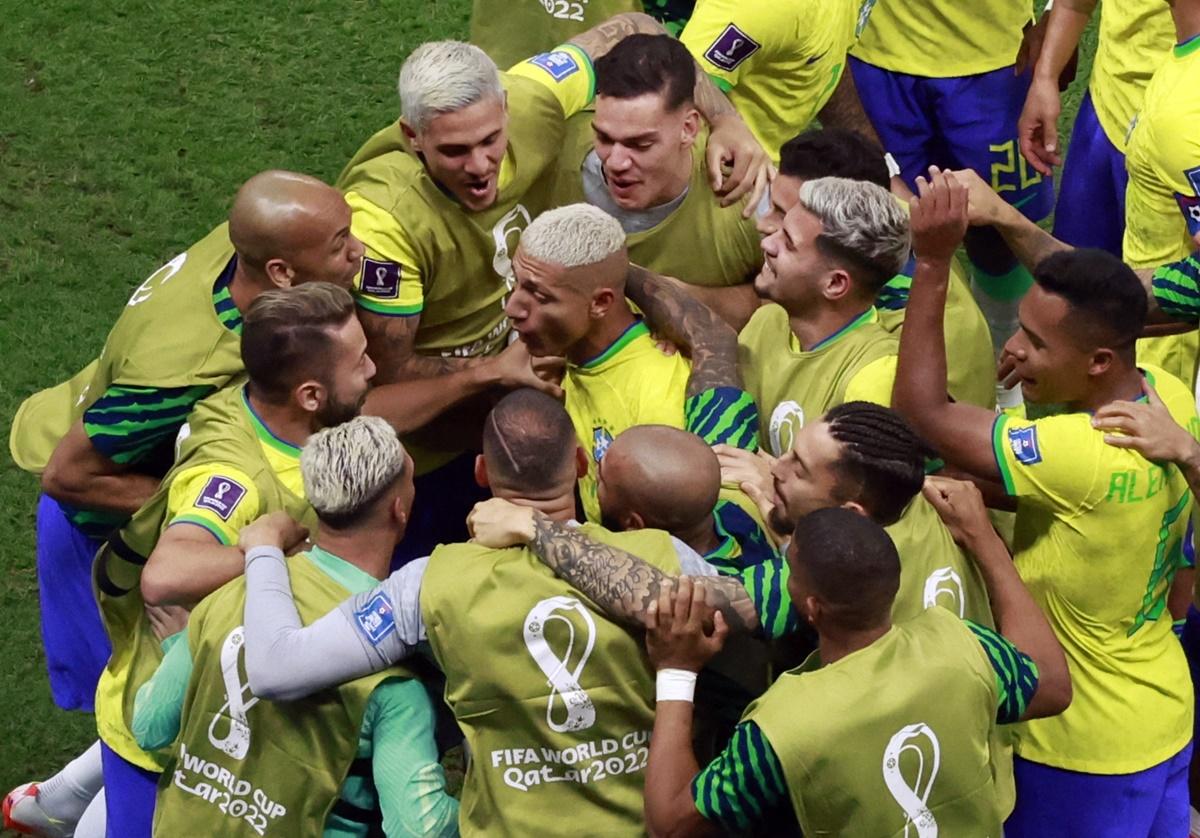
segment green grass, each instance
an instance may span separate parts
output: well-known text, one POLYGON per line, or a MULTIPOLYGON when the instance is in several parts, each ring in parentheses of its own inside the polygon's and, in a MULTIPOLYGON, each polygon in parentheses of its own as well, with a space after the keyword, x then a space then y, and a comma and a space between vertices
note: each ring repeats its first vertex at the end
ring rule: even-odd
MULTIPOLYGON (((146 275, 222 221, 237 185, 256 171, 279 166, 333 179, 362 140, 396 116, 395 77, 402 59, 418 42, 441 37, 466 37, 468 0, 405 0, 388 3, 342 0, 249 4, 227 0, 138 2, 48 0, 6 4, 0 49, 0 301, 5 323, 0 331, 0 435, 7 439, 12 413, 29 393, 67 377, 94 356, 129 293, 146 275)), ((52 706, 40 648, 33 541, 36 481, 3 457, 0 468, 0 638, 4 639, 0 681, 0 793, 26 779, 46 776, 94 738, 91 716, 61 712, 52 706)), ((1088 69, 1083 67, 1064 113, 1064 137, 1088 69)))

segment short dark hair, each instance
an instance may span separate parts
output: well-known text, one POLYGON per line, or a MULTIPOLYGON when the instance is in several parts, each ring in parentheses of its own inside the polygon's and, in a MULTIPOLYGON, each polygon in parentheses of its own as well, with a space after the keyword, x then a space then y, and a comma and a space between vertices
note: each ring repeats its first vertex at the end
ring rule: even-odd
POLYGON ((900 581, 900 560, 894 543, 882 526, 866 517, 842 506, 815 511, 802 517, 796 524, 791 547, 795 560, 803 567, 815 593, 828 605, 837 624, 846 629, 857 630, 877 627, 889 619, 900 581))
POLYGON ((1079 341, 1089 349, 1108 347, 1133 362, 1136 341, 1143 331, 1148 311, 1146 291, 1134 271, 1120 259, 1103 250, 1083 248, 1053 253, 1038 263, 1033 272, 1035 282, 1045 291, 1065 299, 1073 311, 1068 327, 1074 331, 1079 341))
POLYGON ((242 360, 256 394, 268 402, 279 403, 286 401, 293 387, 302 379, 313 377, 327 379, 333 361, 330 351, 334 341, 331 332, 347 323, 355 314, 353 299, 345 289, 326 282, 309 282, 292 288, 267 291, 257 296, 244 315, 241 342, 242 360))
POLYGON ((607 53, 595 61, 596 95, 621 99, 631 99, 649 93, 662 94, 666 110, 673 111, 693 101, 696 78, 695 61, 686 47, 670 35, 633 34, 624 38, 607 53))
POLYGON ((890 179, 882 148, 859 132, 837 128, 809 129, 781 146, 779 174, 809 180, 830 176, 870 182, 886 189, 890 188, 890 179))
POLYGON ((857 501, 882 527, 895 523, 923 486, 925 458, 930 449, 899 414, 889 408, 863 401, 851 401, 834 407, 823 416, 831 436, 839 443, 841 454, 836 466, 840 474, 838 502, 857 501))
POLYGON ((562 403, 545 393, 529 388, 521 388, 508 393, 493 408, 484 424, 483 451, 490 480, 523 490, 536 491, 552 488, 555 482, 561 479, 566 462, 573 459, 578 443, 573 424, 562 403))

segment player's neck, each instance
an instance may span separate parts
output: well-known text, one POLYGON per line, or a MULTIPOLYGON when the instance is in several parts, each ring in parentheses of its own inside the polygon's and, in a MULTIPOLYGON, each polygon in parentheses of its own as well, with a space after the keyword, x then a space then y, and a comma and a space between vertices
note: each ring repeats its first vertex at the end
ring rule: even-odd
POLYGON ((840 629, 828 631, 818 628, 818 649, 822 666, 827 666, 849 655, 866 648, 881 638, 892 628, 890 618, 884 625, 866 630, 849 631, 840 629))
POLYGON ((581 365, 601 355, 618 340, 621 336, 634 322, 636 318, 625 299, 621 299, 612 306, 604 318, 598 321, 590 332, 568 351, 568 360, 577 365, 581 365))
POLYGON ((1082 400, 1068 404, 1070 411, 1093 413, 1102 407, 1112 402, 1121 400, 1126 401, 1132 400, 1141 395, 1143 388, 1142 373, 1135 367, 1127 367, 1123 365, 1119 369, 1115 369, 1095 378, 1089 391, 1082 400))
POLYGON ((713 516, 709 514, 691 528, 679 530, 671 534, 682 541, 702 556, 706 556, 720 546, 720 540, 716 534, 713 516))
POLYGON ((238 311, 244 316, 251 304, 261 293, 275 286, 262 274, 247 266, 244 260, 239 258, 235 267, 234 274, 229 285, 230 296, 238 311))
POLYGON ((377 579, 382 580, 388 576, 392 557, 396 544, 396 535, 395 531, 374 527, 357 528, 351 531, 341 532, 319 527, 315 542, 317 546, 377 579))
POLYGON ((525 497, 517 490, 510 490, 493 487, 493 495, 516 505, 534 509, 542 513, 551 520, 560 523, 564 523, 575 519, 574 481, 569 487, 563 492, 552 497, 540 498, 531 498, 525 497))
POLYGON ((789 321, 790 327, 803 351, 808 351, 827 340, 859 317, 869 308, 871 304, 858 301, 840 301, 836 304, 815 306, 811 310, 795 313, 789 312, 789 321))
POLYGON ((1176 44, 1182 44, 1200 34, 1200 3, 1195 0, 1176 0, 1171 7, 1171 11, 1176 31, 1176 44))
POLYGON ((296 447, 302 447, 314 431, 312 414, 295 408, 291 401, 281 405, 270 403, 257 396, 252 382, 247 388, 247 397, 256 415, 274 436, 296 447))

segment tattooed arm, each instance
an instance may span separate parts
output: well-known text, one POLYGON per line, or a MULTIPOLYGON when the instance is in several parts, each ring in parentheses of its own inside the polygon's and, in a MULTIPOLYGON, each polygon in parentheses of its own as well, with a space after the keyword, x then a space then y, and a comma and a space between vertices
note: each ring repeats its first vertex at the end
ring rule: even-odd
POLYGON ((722 387, 742 388, 742 382, 737 367, 737 333, 720 316, 690 295, 682 282, 656 275, 640 267, 631 266, 626 284, 626 293, 643 312, 651 329, 680 347, 692 359, 692 371, 685 396, 691 397, 707 390, 722 387))
POLYGON ((842 75, 830 98, 817 114, 822 126, 855 131, 873 142, 882 149, 883 144, 861 103, 852 73, 846 70, 842 75))

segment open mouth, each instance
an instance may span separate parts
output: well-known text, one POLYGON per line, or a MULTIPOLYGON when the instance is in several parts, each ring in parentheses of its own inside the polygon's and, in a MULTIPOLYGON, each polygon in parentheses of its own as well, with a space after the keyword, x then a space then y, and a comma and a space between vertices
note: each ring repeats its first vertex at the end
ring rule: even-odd
POLYGON ((488 178, 468 181, 465 185, 466 190, 473 198, 480 199, 487 197, 491 190, 493 181, 491 177, 488 178))

